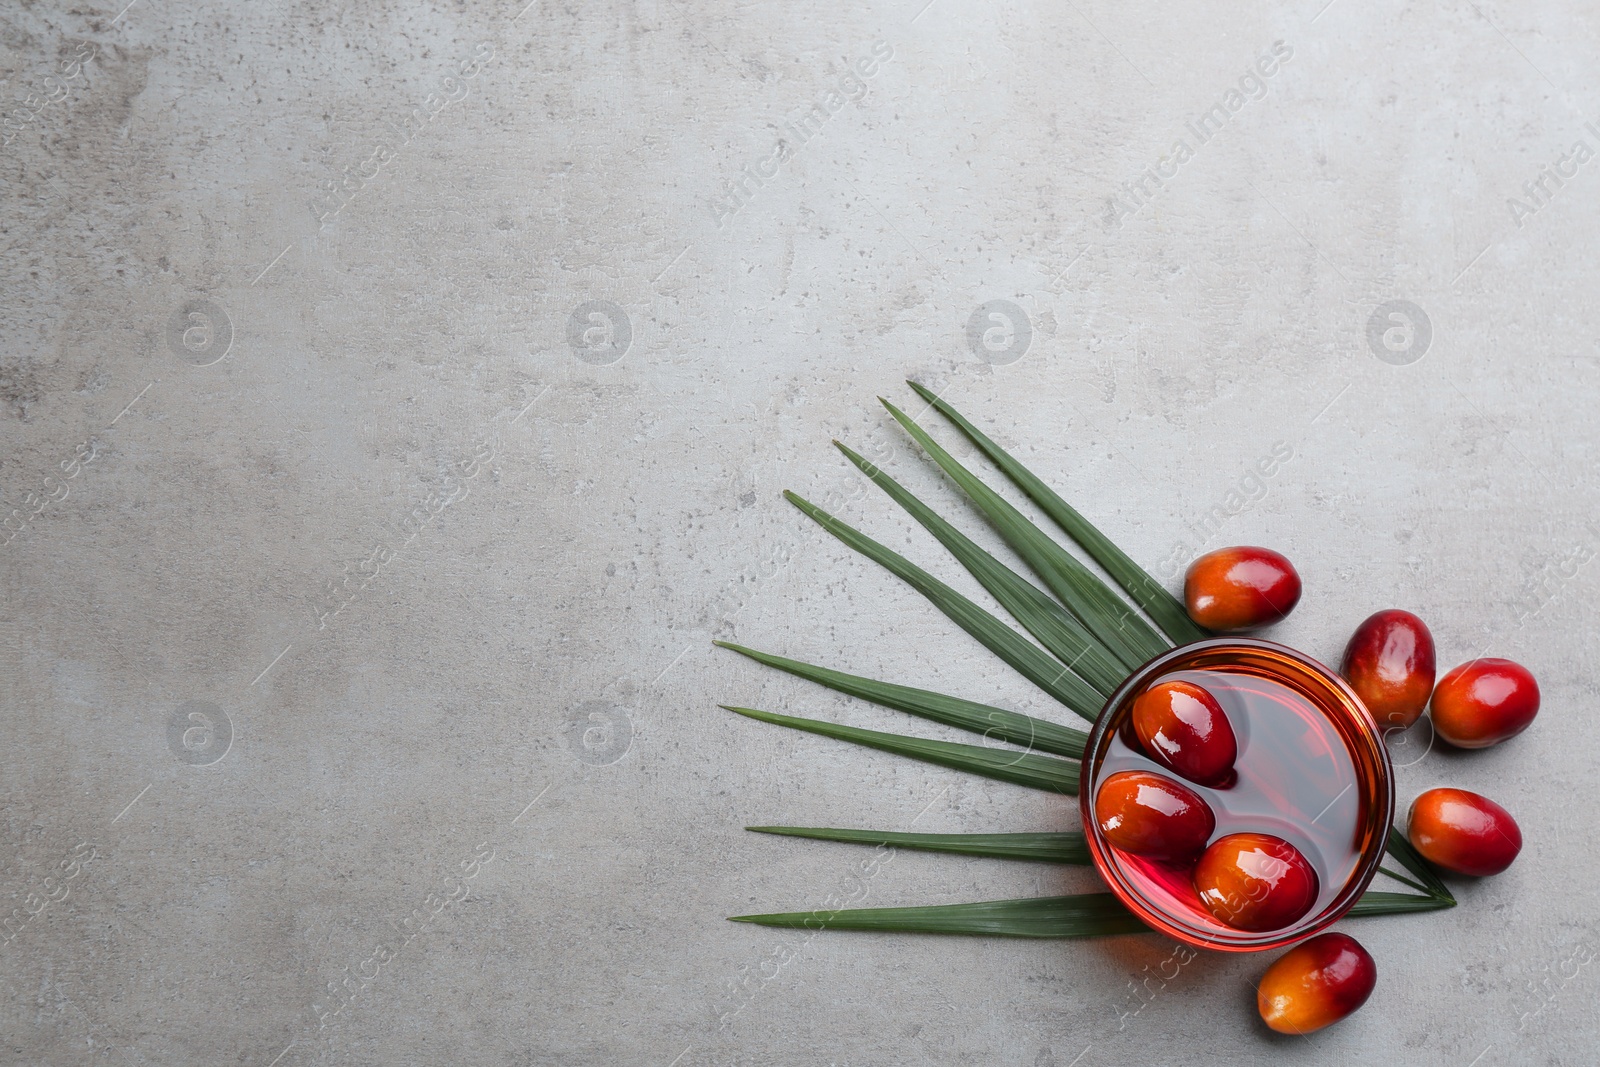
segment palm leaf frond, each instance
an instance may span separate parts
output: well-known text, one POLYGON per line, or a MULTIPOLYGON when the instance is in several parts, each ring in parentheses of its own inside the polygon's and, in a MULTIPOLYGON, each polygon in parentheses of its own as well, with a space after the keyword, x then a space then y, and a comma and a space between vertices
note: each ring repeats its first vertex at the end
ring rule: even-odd
MULTIPOLYGON (((1084 865, 1092 863, 1084 835, 1080 832, 985 834, 927 834, 849 829, 772 826, 752 826, 745 829, 763 833, 830 841, 957 854, 977 857, 1084 865)), ((955 908, 980 909, 974 914, 983 915, 997 904, 1016 905, 1018 900, 964 905, 935 906, 925 909, 930 921, 924 926, 915 925, 917 908, 868 909, 856 914, 849 929, 878 929, 870 924, 872 913, 887 911, 893 925, 882 928, 909 932, 969 932, 947 928, 955 908)), ((1456 901, 1432 894, 1411 894, 1368 890, 1346 914, 1353 917, 1416 913, 1454 907, 1456 901)), ((1077 897, 1040 898, 1044 907, 1056 906, 1055 902, 1081 900, 1077 897)), ((1120 924, 1113 924, 1106 933, 1126 933, 1120 924)), ((1051 935, 1019 933, 1015 936, 1090 936, 1086 935, 1051 935)), ((744 921, 771 917, 746 917, 744 921)))
MULTIPOLYGON (((1095 893, 933 906, 808 911, 729 917, 733 921, 780 927, 889 932, 1007 936, 1030 938, 1084 938, 1150 931, 1110 893, 1095 893)), ((1454 905, 1437 898, 1400 893, 1366 893, 1348 913, 1352 917, 1424 912, 1454 905)))
POLYGON ((1085 732, 1023 714, 931 691, 864 678, 743 647, 730 642, 713 641, 717 645, 739 653, 761 663, 879 705, 1039 751, 1075 758, 1082 756, 1088 738, 1085 732))
POLYGON ((731 917, 733 921, 794 928, 1009 936, 1028 938, 1078 938, 1149 931, 1109 893, 1088 894, 923 907, 826 910, 731 917))
POLYGON ((997 834, 926 834, 846 829, 775 826, 750 826, 747 830, 769 834, 870 845, 883 845, 911 850, 949 853, 977 857, 1081 865, 1091 863, 1084 835, 1078 832, 1001 833, 997 834))
POLYGON ((1424 894, 1433 895, 1427 887, 1415 881, 1385 867, 1379 866, 1379 872, 1403 884, 1424 894))
POLYGON ((1355 917, 1422 912, 1454 907, 1456 902, 1430 895, 1426 896, 1413 894, 1376 891, 1367 891, 1346 914, 1351 917, 1355 917))
POLYGON ((894 573, 933 603, 936 607, 1029 680, 1089 722, 1095 721, 1104 699, 1083 680, 1066 669, 1040 647, 1024 639, 983 608, 899 555, 790 491, 784 491, 784 497, 843 543, 894 573))
POLYGON ((912 389, 951 422, 1070 537, 1077 543, 1143 608, 1174 643, 1183 644, 1202 639, 1210 635, 1190 619, 1182 603, 1046 484, 930 390, 916 382, 908 382, 912 389))
POLYGON ((1075 795, 1079 785, 1079 766, 1077 762, 1025 752, 919 738, 846 726, 741 707, 721 705, 727 710, 758 720, 854 743, 995 779, 1055 793, 1075 795))
POLYGON ((1406 837, 1397 827, 1391 827, 1387 842, 1387 851, 1422 883, 1426 891, 1451 905, 1455 905, 1455 899, 1432 866, 1415 850, 1406 837))
POLYGON ((917 423, 885 399, 879 398, 884 407, 969 497, 1003 539, 1017 552, 1075 616, 1110 648, 1130 671, 1170 647, 1151 626, 1075 557, 939 446, 917 423))
POLYGON ((930 509, 888 475, 840 442, 833 443, 864 473, 941 542, 994 597, 1045 648, 1093 686, 1104 697, 1108 697, 1128 673, 1103 644, 1076 619, 1040 589, 1003 564, 930 509))

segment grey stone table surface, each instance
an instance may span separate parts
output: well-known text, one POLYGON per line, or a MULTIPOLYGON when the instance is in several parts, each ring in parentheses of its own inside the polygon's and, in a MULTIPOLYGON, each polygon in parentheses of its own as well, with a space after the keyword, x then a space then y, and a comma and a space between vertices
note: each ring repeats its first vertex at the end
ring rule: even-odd
POLYGON ((1600 1060, 1595 718, 1597 331, 1591 322, 1600 184, 1600 9, 1583 4, 1287 2, 1045 5, 889 0, 834 5, 437 0, 312 3, 88 0, 1 8, 0 495, 0 807, 0 1061, 22 1064, 1056 1064, 1592 1064, 1600 1060), (905 718, 776 674, 711 645, 718 637, 1051 717, 1069 718, 896 580, 818 531, 779 491, 804 493, 976 596, 978 587, 829 445, 849 442, 993 547, 983 523, 874 402, 880 394, 921 411, 904 379, 926 381, 1047 478, 1170 587, 1194 553, 1236 542, 1278 546, 1302 569, 1306 599, 1271 635, 1329 661, 1371 610, 1403 606, 1431 623, 1445 667, 1486 652, 1526 662, 1544 687, 1540 721, 1515 742, 1467 756, 1432 745, 1426 725, 1392 739, 1401 804, 1437 783, 1486 791, 1519 816, 1528 845, 1506 875, 1457 885, 1454 911, 1346 922, 1378 960, 1378 992, 1357 1016, 1307 1039, 1274 1037, 1253 1015, 1261 957, 1204 955, 1181 967, 1156 935, 1075 942, 789 933, 723 921, 735 914, 825 903, 930 904, 1092 890, 1092 871, 898 852, 863 875, 863 849, 746 834, 763 822, 969 832, 1075 828, 1073 802, 734 717, 720 701, 897 730, 905 718))

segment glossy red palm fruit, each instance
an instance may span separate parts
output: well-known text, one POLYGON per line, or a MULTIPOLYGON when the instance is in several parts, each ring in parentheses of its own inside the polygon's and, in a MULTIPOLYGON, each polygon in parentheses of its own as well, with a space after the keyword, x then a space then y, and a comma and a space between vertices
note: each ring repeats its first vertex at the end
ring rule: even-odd
POLYGON ((1536 681, 1527 669, 1509 659, 1483 658, 1470 661, 1453 669, 1440 680, 1432 696, 1431 718, 1438 735, 1449 743, 1461 748, 1484 748, 1503 741, 1523 731, 1535 719, 1540 703, 1540 694, 1536 681))
POLYGON ((1268 968, 1258 987, 1258 1011, 1269 1028, 1281 1033, 1299 1035, 1317 1031, 1352 1014, 1366 1002, 1376 985, 1376 966, 1370 954, 1354 939, 1342 933, 1332 932, 1316 936, 1291 949, 1268 968))
POLYGON ((1522 848, 1522 834, 1514 819, 1503 807, 1483 796, 1466 790, 1451 788, 1435 788, 1422 793, 1414 802, 1409 814, 1407 835, 1414 848, 1433 864, 1460 874, 1481 877, 1500 873, 1510 866, 1522 848))
POLYGON ((1374 613, 1359 625, 1345 648, 1341 672, 1380 726, 1410 727, 1427 706, 1436 676, 1435 647, 1429 630, 1419 617, 1403 610, 1391 609, 1374 613))
POLYGON ((1231 781, 1237 752, 1237 742, 1230 722, 1217 700, 1201 686, 1185 681, 1170 681, 1151 686, 1136 699, 1131 714, 1132 725, 1144 749, 1151 757, 1189 780, 1208 786, 1218 786, 1231 781))
POLYGON ((1207 849, 1195 866, 1193 882, 1203 904, 1220 921, 1241 930, 1263 932, 1283 929, 1305 915, 1316 901, 1320 882, 1313 866, 1293 845, 1275 836, 1259 833, 1235 833, 1220 838, 1207 849))
POLYGON ((1269 549, 1246 546, 1219 549, 1201 556, 1190 565, 1185 577, 1185 602, 1189 617, 1199 625, 1213 631, 1239 631, 1268 625, 1286 617, 1299 601, 1302 589, 1300 577, 1286 557, 1269 549))
POLYGON ((1095 801, 1095 816, 1103 837, 1115 848, 1156 859, 1181 860, 1200 854, 1215 828, 1215 816, 1207 802, 1188 787, 1167 777, 1147 771, 1123 771, 1108 776, 1098 788, 1095 801))

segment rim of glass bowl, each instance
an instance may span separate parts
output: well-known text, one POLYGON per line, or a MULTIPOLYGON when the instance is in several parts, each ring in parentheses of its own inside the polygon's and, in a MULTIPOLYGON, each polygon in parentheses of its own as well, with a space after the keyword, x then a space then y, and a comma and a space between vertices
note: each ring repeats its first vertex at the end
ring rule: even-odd
POLYGON ((1095 868, 1119 900, 1148 925, 1189 945, 1223 951, 1252 952, 1282 947, 1308 938, 1343 918, 1371 883, 1384 857, 1394 806, 1393 770, 1380 728, 1360 699, 1339 675, 1309 656, 1281 644, 1253 638, 1221 637, 1181 645, 1148 661, 1129 675, 1108 699, 1090 732, 1083 759, 1079 802, 1086 838, 1095 868), (1238 665, 1239 652, 1248 660, 1263 652, 1293 662, 1307 681, 1319 685, 1345 713, 1343 723, 1330 715, 1323 701, 1310 696, 1307 686, 1281 674, 1281 665, 1270 672, 1276 680, 1299 689, 1328 718, 1344 741, 1356 770, 1358 787, 1368 787, 1375 773, 1377 787, 1364 792, 1376 801, 1369 803, 1363 830, 1366 840, 1358 866, 1339 894, 1321 911, 1283 930, 1260 932, 1241 931, 1221 933, 1201 930, 1170 914, 1123 876, 1119 864, 1104 841, 1092 811, 1097 773, 1114 732, 1107 727, 1124 717, 1120 714, 1154 677, 1176 670, 1238 665))

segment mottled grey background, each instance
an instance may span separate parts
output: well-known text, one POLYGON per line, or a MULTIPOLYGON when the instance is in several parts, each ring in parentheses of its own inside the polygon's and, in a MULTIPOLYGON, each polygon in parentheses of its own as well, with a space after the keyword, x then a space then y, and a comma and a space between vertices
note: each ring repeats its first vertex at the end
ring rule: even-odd
POLYGON ((202 4, 191 0, 11 4, 0 11, 2 209, 0 725, 0 1058, 18 1064, 1077 1064, 1593 1064, 1600 1048, 1594 722, 1596 385, 1595 270, 1600 13, 1561 3, 1001 4, 916 0, 831 5, 526 1, 202 4), (1059 799, 732 717, 719 700, 940 737, 954 735, 757 668, 709 645, 713 636, 1064 718, 905 587, 822 534, 778 495, 787 486, 822 501, 966 591, 976 587, 828 445, 851 442, 983 538, 982 525, 877 408, 876 393, 920 409, 903 378, 927 381, 1055 484, 1150 569, 1170 578, 1195 551, 1238 542, 1278 546, 1300 565, 1308 594, 1275 636, 1331 660, 1361 617, 1394 605, 1426 617, 1446 667, 1483 651, 1528 663, 1546 700, 1530 733, 1471 756, 1429 750, 1426 725, 1395 743, 1401 801, 1446 782, 1488 792, 1520 817, 1528 846, 1507 875, 1460 887, 1456 911, 1346 923, 1378 959, 1380 987, 1362 1013, 1310 1039, 1274 1038, 1255 1020, 1250 982, 1266 960, 1206 955, 1171 975, 1171 945, 1153 936, 1080 943, 793 934, 724 922, 723 916, 858 895, 871 904, 936 903, 1091 889, 1089 871, 899 853, 859 888, 860 849, 747 835, 747 822, 975 832, 1075 827, 1076 811, 1059 799), (1270 479, 1250 474, 1276 448, 1293 454, 1270 479))

